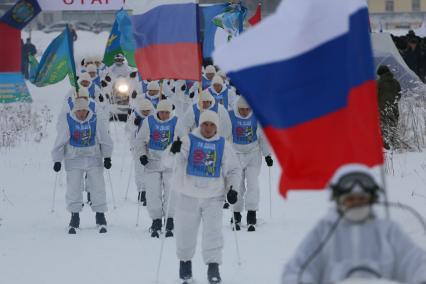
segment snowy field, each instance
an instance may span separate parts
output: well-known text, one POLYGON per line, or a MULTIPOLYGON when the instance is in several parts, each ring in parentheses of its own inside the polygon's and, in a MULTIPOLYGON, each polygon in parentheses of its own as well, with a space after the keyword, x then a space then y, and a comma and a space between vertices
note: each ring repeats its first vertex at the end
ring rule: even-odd
MULTIPOLYGON (((113 209, 111 190, 107 187, 110 210, 106 215, 109 227, 108 233, 102 236, 96 231, 94 213, 86 206, 81 215, 81 229, 77 235, 67 235, 67 228, 70 216, 65 209, 65 174, 60 175, 56 199, 55 212, 50 212, 55 175, 50 155, 56 134, 55 129, 56 120, 69 86, 68 79, 58 84, 44 88, 29 87, 34 99, 33 111, 40 111, 46 104, 54 117, 47 127, 48 135, 38 143, 30 137, 14 149, 0 149, 0 231, 0 283, 15 284, 25 283, 44 284, 73 284, 77 283, 104 284, 133 284, 154 283, 160 248, 160 240, 150 238, 148 231, 151 221, 143 207, 139 227, 135 227, 137 211, 136 197, 137 193, 132 178, 128 201, 124 200, 132 162, 122 123, 112 123, 110 127, 115 145, 111 173, 117 208, 113 209)), ((249 233, 244 230, 237 233, 242 262, 238 265, 234 235, 229 224, 231 212, 226 210, 223 224, 225 239, 224 261, 221 267, 223 284, 246 284, 279 283, 281 271, 303 237, 331 205, 328 192, 291 192, 287 201, 278 196, 277 187, 281 170, 276 164, 272 170, 272 219, 269 213, 269 194, 268 169, 263 165, 260 180, 262 198, 259 216, 264 220, 255 233, 249 233)), ((394 174, 386 177, 390 200, 409 204, 426 217, 426 153, 395 154, 393 161, 394 174)), ((175 239, 166 239, 160 279, 160 283, 176 283, 178 276, 178 261, 175 254, 175 239)), ((77 60, 86 54, 102 54, 108 34, 97 35, 80 32, 75 48, 77 60)), ((420 245, 426 248, 426 235, 415 219, 406 212, 392 209, 391 214, 420 245)), ((200 283, 206 283, 206 269, 201 259, 201 253, 198 248, 193 264, 194 278, 200 283)), ((33 41, 43 50, 54 36, 41 33, 33 33, 33 41)))

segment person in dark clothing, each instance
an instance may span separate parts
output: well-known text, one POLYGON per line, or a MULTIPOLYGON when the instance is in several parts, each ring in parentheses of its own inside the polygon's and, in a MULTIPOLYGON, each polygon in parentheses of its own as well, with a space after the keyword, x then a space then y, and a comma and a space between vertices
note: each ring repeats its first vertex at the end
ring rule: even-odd
POLYGON ((413 71, 420 77, 420 72, 421 54, 420 49, 418 45, 418 39, 414 37, 410 37, 409 39, 408 37, 407 50, 403 51, 402 55, 405 61, 409 68, 413 71))
POLYGON ((23 72, 25 79, 29 79, 29 56, 32 55, 34 56, 37 52, 37 50, 34 44, 31 43, 31 39, 29 38, 27 38, 26 43, 23 45, 22 50, 22 62, 23 72))
POLYGON ((397 131, 399 116, 399 102, 401 98, 401 87, 398 81, 394 78, 393 74, 387 66, 381 65, 376 72, 379 77, 377 82, 378 88, 378 101, 381 120, 381 126, 385 149, 398 148, 398 135, 397 131))

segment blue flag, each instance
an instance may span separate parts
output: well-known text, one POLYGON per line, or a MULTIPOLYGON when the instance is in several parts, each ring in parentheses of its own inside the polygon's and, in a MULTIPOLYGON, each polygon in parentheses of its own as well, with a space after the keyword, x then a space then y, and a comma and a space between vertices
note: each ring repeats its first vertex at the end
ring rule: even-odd
POLYGON ((42 11, 39 5, 37 0, 19 0, 15 5, 0 18, 0 22, 2 22, 8 25, 17 29, 21 30, 36 16, 42 11))
POLYGON ((231 4, 226 8, 224 12, 218 15, 213 19, 213 23, 227 32, 229 36, 228 41, 231 39, 236 37, 243 32, 244 26, 244 22, 247 15, 247 8, 243 6, 241 2, 235 4, 231 4))
POLYGON ((203 58, 210 58, 214 49, 215 45, 214 44, 217 27, 213 22, 213 19, 218 15, 224 12, 229 5, 229 3, 223 3, 225 4, 220 4, 203 7, 200 7, 201 11, 203 27, 204 31, 203 42, 203 58))
POLYGON ((39 64, 36 62, 35 58, 30 58, 30 80, 35 86, 42 87, 49 85, 54 84, 63 80, 68 75, 71 83, 74 87, 78 88, 73 50, 73 42, 71 32, 68 25, 65 30, 57 37, 53 40, 44 53, 39 64))
POLYGON ((126 58, 130 66, 136 67, 136 65, 134 56, 136 48, 136 42, 134 38, 133 33, 131 19, 128 14, 125 10, 122 9, 116 13, 116 18, 109 37, 107 43, 103 61, 107 66, 111 66, 114 62, 114 56, 119 53, 122 53, 126 58))

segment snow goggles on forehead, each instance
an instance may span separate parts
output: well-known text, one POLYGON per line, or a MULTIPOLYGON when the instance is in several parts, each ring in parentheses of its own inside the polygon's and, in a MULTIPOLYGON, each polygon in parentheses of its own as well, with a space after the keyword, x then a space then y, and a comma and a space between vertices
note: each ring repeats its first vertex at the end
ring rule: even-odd
POLYGON ((362 173, 353 173, 346 175, 339 179, 337 183, 331 186, 333 192, 333 196, 336 197, 353 192, 356 185, 362 188, 363 192, 370 194, 375 195, 379 189, 379 187, 374 179, 370 176, 366 174, 362 173))

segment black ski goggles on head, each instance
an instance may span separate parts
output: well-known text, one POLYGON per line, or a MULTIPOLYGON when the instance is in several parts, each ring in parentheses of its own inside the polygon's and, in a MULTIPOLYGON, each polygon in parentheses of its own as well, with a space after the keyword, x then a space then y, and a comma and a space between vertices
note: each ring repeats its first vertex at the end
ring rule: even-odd
POLYGON ((331 189, 333 190, 333 199, 343 195, 351 193, 356 185, 358 185, 362 188, 364 192, 370 194, 374 196, 378 193, 379 187, 373 178, 367 174, 354 172, 346 175, 340 178, 336 184, 331 185, 331 189))

